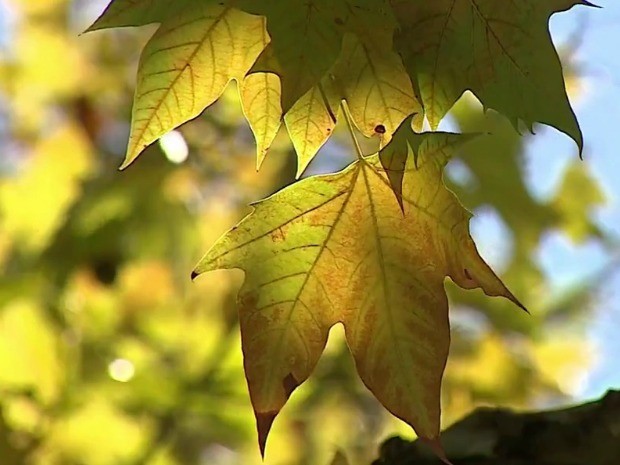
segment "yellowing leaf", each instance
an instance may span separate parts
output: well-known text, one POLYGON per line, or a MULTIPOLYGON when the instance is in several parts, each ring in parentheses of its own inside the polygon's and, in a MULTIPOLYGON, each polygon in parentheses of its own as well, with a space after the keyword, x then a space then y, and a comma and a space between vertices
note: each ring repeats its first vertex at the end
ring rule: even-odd
POLYGON ((264 19, 229 8, 207 3, 195 4, 165 20, 142 52, 138 73, 138 82, 134 103, 129 147, 123 167, 129 165, 144 148, 175 127, 199 115, 205 107, 212 103, 219 97, 230 80, 234 78, 241 81, 264 46, 264 19))
POLYGON ((519 303, 480 257, 468 232, 469 215, 442 183, 442 171, 450 155, 452 141, 447 134, 431 134, 418 136, 428 140, 420 144, 417 168, 409 161, 404 172, 401 210, 376 155, 356 162, 340 173, 305 179, 256 204, 255 211, 219 240, 198 265, 195 274, 222 268, 242 268, 247 275, 239 297, 244 364, 252 403, 256 414, 260 446, 263 451, 271 424, 294 389, 308 378, 326 344, 329 328, 339 322, 344 325, 347 342, 362 380, 388 410, 414 427, 418 435, 436 444, 439 433, 439 391, 449 344, 448 306, 443 284, 446 275, 466 289, 480 287, 489 295, 501 295, 519 303))
POLYGON ((493 108, 505 115, 515 123, 520 119, 530 128, 535 121, 553 126, 573 138, 581 150, 583 144, 582 135, 566 95, 560 62, 548 31, 548 24, 551 14, 586 2, 575 0, 500 2, 493 0, 439 0, 430 2, 399 0, 392 4, 401 27, 395 41, 411 77, 416 80, 429 122, 434 128, 465 90, 471 89, 487 108, 493 108))
POLYGON ((68 125, 59 128, 35 146, 30 158, 24 167, 23 171, 12 178, 8 178, 0 181, 0 214, 3 232, 8 234, 13 240, 32 253, 43 248, 64 220, 64 216, 81 191, 81 182, 92 172, 93 162, 90 143, 77 126, 68 125))
POLYGON ((583 163, 574 163, 567 168, 562 181, 553 199, 552 204, 559 216, 561 225, 568 236, 576 243, 581 243, 593 236, 599 236, 603 233, 589 216, 590 212, 595 208, 604 204, 607 199, 596 181, 583 163))
POLYGON ((366 137, 386 135, 382 139, 385 144, 405 117, 415 113, 421 113, 422 109, 414 96, 411 81, 404 68, 401 59, 395 52, 376 46, 370 47, 352 35, 346 35, 344 42, 342 55, 334 71, 336 82, 348 104, 353 119, 360 130, 366 137))
POLYGON ((412 156, 415 167, 421 150, 428 155, 443 151, 448 147, 456 147, 471 139, 475 134, 436 133, 432 135, 419 134, 412 131, 413 115, 405 120, 394 134, 393 138, 389 144, 379 151, 379 160, 386 173, 389 182, 399 204, 403 209, 402 184, 405 170, 408 159, 412 156))
POLYGON ((52 404, 57 400, 62 389, 63 375, 61 354, 59 342, 54 332, 54 328, 42 309, 35 303, 27 300, 15 300, 0 309, 0 391, 15 389, 32 389, 39 400, 44 404, 52 404))
POLYGON ((336 125, 337 114, 340 103, 338 96, 333 91, 332 87, 328 85, 319 87, 318 85, 313 87, 295 103, 285 116, 285 124, 296 151, 298 159, 297 176, 298 178, 307 167, 323 144, 327 141, 336 125))
POLYGON ((250 125, 255 136, 257 148, 257 170, 261 165, 269 148, 276 136, 281 125, 283 115, 280 101, 281 91, 279 78, 275 74, 269 73, 254 73, 245 77, 240 86, 240 95, 244 113, 250 125))

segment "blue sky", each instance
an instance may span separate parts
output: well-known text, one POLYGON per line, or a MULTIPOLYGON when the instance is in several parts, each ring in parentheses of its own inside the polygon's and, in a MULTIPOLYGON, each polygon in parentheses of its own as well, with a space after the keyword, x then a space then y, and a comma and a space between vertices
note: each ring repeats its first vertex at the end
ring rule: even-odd
MULTIPOLYGON (((569 42, 578 44, 575 58, 581 68, 585 82, 583 94, 572 103, 585 138, 584 161, 605 192, 608 202, 594 216, 605 231, 619 243, 615 256, 593 241, 576 246, 560 233, 549 234, 544 240, 538 255, 540 264, 552 284, 551 293, 581 282, 609 267, 613 260, 617 263, 603 279, 592 318, 587 322, 586 335, 596 349, 595 363, 575 391, 578 398, 588 398, 602 395, 609 388, 620 388, 620 368, 617 361, 620 354, 620 181, 620 152, 617 138, 620 133, 620 27, 620 2, 609 0, 599 2, 600 9, 577 6, 566 12, 552 16, 550 29, 556 46, 569 42)), ((553 129, 538 125, 535 137, 530 137, 527 152, 527 181, 532 193, 542 199, 554 194, 566 166, 578 158, 578 150, 573 140, 553 129)), ((492 216, 481 214, 472 219, 472 233, 482 253, 491 263, 501 261, 501 250, 505 250, 504 228, 492 216)))
MULTIPOLYGON (((620 243, 620 154, 618 136, 620 132, 620 36, 620 2, 609 0, 597 3, 604 9, 576 7, 565 13, 557 14, 552 18, 551 31, 556 43, 560 44, 576 34, 581 38, 576 57, 582 67, 586 81, 584 95, 573 105, 585 138, 584 159, 605 190, 609 202, 595 215, 601 225, 620 243)), ((600 395, 608 388, 620 388, 620 368, 617 360, 620 355, 620 266, 616 266, 614 271, 603 283, 594 318, 588 329, 589 336, 598 348, 601 358, 588 376, 581 395, 587 397, 600 395)), ((594 274, 608 265, 613 258, 608 252, 591 243, 576 247, 558 234, 546 238, 539 254, 543 269, 557 287, 579 282, 582 278, 594 274)), ((533 139, 528 151, 530 186, 533 192, 543 197, 553 191, 565 166, 577 156, 577 149, 571 140, 551 129, 544 129, 533 139)))

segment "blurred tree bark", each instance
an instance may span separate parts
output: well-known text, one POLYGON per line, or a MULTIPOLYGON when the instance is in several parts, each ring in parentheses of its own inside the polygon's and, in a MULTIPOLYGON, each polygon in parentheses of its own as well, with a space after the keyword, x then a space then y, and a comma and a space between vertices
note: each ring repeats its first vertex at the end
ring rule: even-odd
MULTIPOLYGON (((599 400, 559 410, 520 413, 505 409, 479 408, 442 432, 442 442, 447 456, 454 465, 620 465, 620 391, 610 391, 599 400)), ((398 437, 388 438, 381 446, 379 458, 371 465, 442 465, 441 461, 434 456, 430 450, 418 440, 410 442, 398 437)))

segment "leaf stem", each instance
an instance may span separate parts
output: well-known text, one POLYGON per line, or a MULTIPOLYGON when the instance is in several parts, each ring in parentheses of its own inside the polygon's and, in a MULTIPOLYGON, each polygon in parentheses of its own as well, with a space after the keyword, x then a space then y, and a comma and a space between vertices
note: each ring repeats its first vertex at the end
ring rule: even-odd
POLYGON ((337 124, 337 119, 335 114, 333 111, 325 93, 323 86, 321 82, 318 83, 318 88, 324 104, 334 125, 337 124))
MULTIPOLYGON (((343 113, 355 148, 357 157, 360 161, 364 161, 364 156, 360 145, 355 135, 355 131, 350 112, 348 105, 345 99, 343 97, 341 100, 341 104, 343 108, 343 113)), ((319 82, 318 87, 320 93, 324 104, 334 124, 336 124, 337 120, 334 112, 330 105, 324 90, 322 83, 319 82)))
POLYGON ((349 108, 346 100, 342 99, 341 102, 345 119, 355 148, 357 157, 360 161, 364 161, 364 156, 360 145, 355 135, 355 130, 353 122, 351 117, 349 108))

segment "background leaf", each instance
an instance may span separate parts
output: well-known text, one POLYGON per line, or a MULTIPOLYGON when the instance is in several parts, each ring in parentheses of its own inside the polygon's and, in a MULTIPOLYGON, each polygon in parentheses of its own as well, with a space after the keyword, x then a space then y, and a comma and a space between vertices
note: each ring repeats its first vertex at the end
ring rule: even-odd
POLYGON ((401 21, 401 27, 395 41, 412 79, 416 81, 429 122, 434 129, 465 90, 472 90, 486 108, 492 108, 507 116, 517 126, 520 119, 530 129, 535 121, 548 124, 569 135, 582 151, 583 145, 582 135, 566 95, 560 62, 549 35, 548 22, 551 14, 585 2, 558 0, 543 3, 531 1, 499 5, 492 0, 472 2, 465 0, 450 1, 443 0, 431 3, 402 1, 394 3, 396 15, 401 21))

